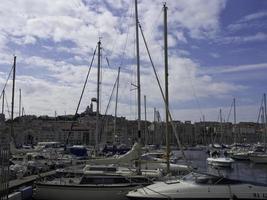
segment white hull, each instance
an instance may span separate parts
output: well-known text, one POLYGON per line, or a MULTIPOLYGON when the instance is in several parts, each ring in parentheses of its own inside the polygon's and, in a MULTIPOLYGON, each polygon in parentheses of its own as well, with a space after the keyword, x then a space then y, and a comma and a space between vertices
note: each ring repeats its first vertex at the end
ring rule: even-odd
POLYGON ((60 186, 42 185, 37 185, 33 198, 39 200, 86 200, 90 199, 97 200, 125 200, 126 198, 126 194, 131 190, 136 189, 136 186, 124 187, 103 187, 99 186, 95 187, 79 186, 68 186, 64 185, 60 186))
POLYGON ((248 200, 257 199, 267 199, 267 186, 256 185, 248 183, 234 183, 217 184, 220 179, 214 183, 202 183, 198 184, 192 181, 185 181, 181 180, 166 182, 159 182, 146 187, 135 190, 128 193, 127 196, 130 200, 166 200, 170 199, 177 200, 193 200, 216 199, 220 200, 225 199, 225 200, 234 199, 244 199, 248 200))
MULTIPOLYGON (((150 161, 149 162, 145 162, 141 163, 141 168, 144 169, 155 170, 160 169, 164 171, 165 173, 167 170, 167 163, 160 162, 156 162, 150 161)), ((187 174, 189 170, 188 166, 186 165, 178 164, 174 164, 170 163, 170 172, 174 174, 187 174)))
POLYGON ((235 161, 230 158, 207 158, 207 160, 208 164, 213 166, 220 167, 231 167, 233 162, 235 161))

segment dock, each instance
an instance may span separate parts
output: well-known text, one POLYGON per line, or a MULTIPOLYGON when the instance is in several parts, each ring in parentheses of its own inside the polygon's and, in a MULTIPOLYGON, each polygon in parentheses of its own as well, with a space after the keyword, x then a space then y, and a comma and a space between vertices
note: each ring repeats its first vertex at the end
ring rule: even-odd
POLYGON ((50 171, 48 172, 42 173, 35 175, 33 175, 21 178, 22 179, 17 179, 9 181, 9 189, 12 190, 18 189, 19 187, 27 185, 31 185, 35 180, 39 178, 48 176, 52 175, 56 173, 56 170, 52 170, 54 171, 50 171))

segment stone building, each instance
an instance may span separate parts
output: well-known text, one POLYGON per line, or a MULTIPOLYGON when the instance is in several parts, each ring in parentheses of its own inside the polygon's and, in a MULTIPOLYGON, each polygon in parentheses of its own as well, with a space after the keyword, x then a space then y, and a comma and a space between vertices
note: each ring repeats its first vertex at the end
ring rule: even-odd
MULTIPOLYGON (((18 147, 24 144, 36 145, 38 142, 49 141, 56 141, 65 144, 68 139, 68 144, 78 144, 95 145, 96 121, 96 114, 92 111, 92 107, 87 107, 86 111, 76 116, 70 115, 53 117, 43 116, 37 117, 32 115, 24 116, 14 119, 14 133, 15 143, 18 147)), ((218 143, 231 144, 235 142, 243 142, 250 143, 263 142, 265 131, 263 126, 257 123, 247 122, 241 122, 235 125, 231 123, 222 123, 210 121, 204 122, 197 122, 193 123, 190 121, 180 122, 182 121, 174 121, 173 123, 182 144, 186 146, 190 146, 198 144, 207 145, 213 143, 218 143)), ((114 116, 110 115, 100 115, 99 126, 100 128, 98 138, 99 144, 103 144, 107 143, 111 144, 118 143, 123 143, 127 145, 131 145, 138 139, 138 124, 136 120, 128 120, 124 117, 116 117, 116 130, 114 130, 114 116)), ((146 121, 141 121, 141 142, 144 144, 166 145, 165 122, 158 120, 153 122, 146 121)), ((176 146, 178 142, 170 124, 170 144, 176 146)), ((0 125, 2 124, 9 128, 10 120, 4 121, 4 116, 0 115, 0 125)))

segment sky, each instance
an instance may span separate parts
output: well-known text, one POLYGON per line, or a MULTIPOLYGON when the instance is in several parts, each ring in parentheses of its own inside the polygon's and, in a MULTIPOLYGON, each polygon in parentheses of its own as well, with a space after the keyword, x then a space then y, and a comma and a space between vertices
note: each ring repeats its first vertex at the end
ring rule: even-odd
MULTIPOLYGON (((15 97, 15 116, 18 116, 19 100, 19 88, 22 92, 22 105, 27 115, 55 115, 74 114, 97 42, 101 39, 101 114, 105 112, 118 71, 118 67, 121 67, 118 101, 118 116, 123 116, 132 120, 137 118, 136 71, 136 53, 134 0, 50 0, 11 0, 0 2, 0 90, 2 91, 13 63, 13 55, 17 56, 17 63, 15 97)), ((267 79, 267 1, 263 0, 174 0, 167 0, 166 4, 168 8, 168 48, 169 70, 169 95, 171 112, 174 119, 183 121, 188 120, 194 122, 199 121, 205 116, 205 121, 218 121, 221 108, 223 120, 233 122, 233 111, 231 107, 234 97, 236 101, 237 121, 257 121, 263 95, 266 91, 267 79)), ((145 36, 154 63, 162 84, 164 88, 163 13, 163 2, 159 0, 138 0, 139 21, 145 36)), ((140 44, 142 119, 144 119, 144 94, 147 100, 147 120, 153 120, 153 108, 159 110, 162 120, 164 120, 164 104, 141 36, 139 31, 140 44)), ((79 112, 83 112, 96 94, 97 60, 95 57, 79 112)), ((8 119, 11 103, 11 80, 9 80, 6 88, 5 113, 8 119)), ((114 115, 115 111, 115 94, 113 94, 107 113, 114 115)))

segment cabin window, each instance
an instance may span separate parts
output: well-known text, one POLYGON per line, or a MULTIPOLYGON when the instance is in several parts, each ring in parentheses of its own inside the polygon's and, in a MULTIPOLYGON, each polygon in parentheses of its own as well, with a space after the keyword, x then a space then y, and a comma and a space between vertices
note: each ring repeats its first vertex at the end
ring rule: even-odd
POLYGON ((131 178, 131 182, 136 183, 149 183, 149 180, 145 178, 139 177, 141 178, 131 178))
POLYGON ((103 178, 95 177, 83 177, 80 183, 81 184, 103 184, 103 178))
POLYGON ((112 168, 100 167, 90 167, 90 169, 88 170, 93 171, 101 171, 114 172, 116 171, 116 168, 112 168))
POLYGON ((115 184, 126 183, 130 183, 128 182, 130 181, 125 178, 121 177, 119 178, 114 178, 114 182, 115 184))

